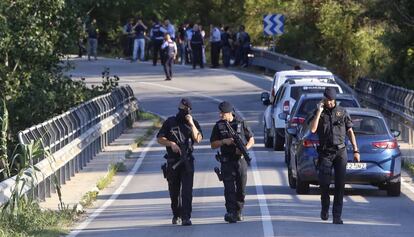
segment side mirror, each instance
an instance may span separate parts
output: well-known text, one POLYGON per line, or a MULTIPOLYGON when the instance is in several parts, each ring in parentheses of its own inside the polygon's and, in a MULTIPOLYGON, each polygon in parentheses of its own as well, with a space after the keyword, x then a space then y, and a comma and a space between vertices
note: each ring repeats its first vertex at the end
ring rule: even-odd
POLYGON ((270 94, 267 92, 262 92, 261 95, 261 100, 263 104, 263 105, 267 106, 270 105, 270 94))
POLYGON ((400 131, 391 129, 391 135, 392 133, 393 137, 397 137, 400 136, 401 132, 400 131))
POLYGON ((294 136, 296 136, 298 131, 296 127, 290 127, 292 128, 287 128, 286 131, 289 135, 294 136))
POLYGON ((287 114, 285 113, 279 113, 278 116, 279 119, 284 120, 286 121, 287 119, 287 114))

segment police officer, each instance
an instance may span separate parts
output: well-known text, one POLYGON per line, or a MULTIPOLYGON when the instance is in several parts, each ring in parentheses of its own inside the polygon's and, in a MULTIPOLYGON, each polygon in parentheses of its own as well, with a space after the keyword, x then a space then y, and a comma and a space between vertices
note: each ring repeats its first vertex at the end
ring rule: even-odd
POLYGON ((164 58, 162 61, 163 61, 164 70, 166 77, 165 81, 166 80, 172 80, 172 66, 177 54, 177 48, 176 44, 171 38, 169 34, 165 34, 165 40, 161 47, 161 48, 164 52, 162 53, 164 58))
POLYGON ((192 197, 194 170, 194 158, 192 154, 194 142, 199 143, 202 139, 202 132, 198 122, 194 120, 191 114, 192 106, 190 100, 187 98, 182 98, 179 104, 179 112, 174 116, 168 118, 163 124, 157 135, 158 143, 166 147, 167 153, 165 157, 167 159, 167 163, 166 167, 164 166, 168 183, 169 192, 171 200, 171 206, 173 214, 172 224, 178 224, 182 219, 182 225, 186 226, 191 225, 192 197), (186 157, 185 161, 182 157, 186 157))
POLYGON ((204 68, 203 57, 202 59, 203 51, 203 47, 204 43, 203 38, 199 27, 196 23, 193 27, 193 32, 191 36, 190 43, 190 50, 192 53, 192 59, 193 69, 195 69, 197 64, 199 64, 200 68, 204 68))
POLYGON ((224 101, 219 104, 220 116, 220 120, 215 124, 210 138, 211 148, 215 149, 220 148, 221 154, 221 173, 223 178, 225 198, 226 213, 223 220, 232 223, 243 220, 242 214, 242 210, 244 206, 245 198, 245 193, 247 178, 247 162, 242 156, 240 152, 235 146, 234 141, 231 137, 227 128, 226 123, 229 123, 233 130, 237 132, 245 142, 247 149, 251 148, 254 144, 253 134, 245 121, 236 118, 233 112, 233 107, 228 101, 224 101))
MULTIPOLYGON (((150 35, 152 43, 153 51, 153 66, 156 66, 157 64, 158 56, 161 52, 161 46, 163 42, 164 38, 164 33, 166 33, 166 31, 161 25, 157 19, 155 19, 154 22, 155 22, 150 31, 150 35)), ((160 55, 160 59, 161 57, 161 55, 160 55)))
POLYGON ((316 132, 319 137, 320 144, 317 150, 319 155, 318 164, 318 175, 321 192, 321 203, 322 207, 320 216, 322 220, 329 220, 329 209, 330 203, 329 188, 331 181, 332 168, 334 169, 335 177, 334 176, 335 186, 333 209, 332 211, 334 224, 343 224, 341 217, 342 212, 346 170, 347 160, 347 154, 345 142, 345 135, 347 134, 352 145, 354 156, 354 161, 359 163, 360 159, 357 143, 352 127, 353 125, 350 117, 344 108, 336 104, 336 90, 332 87, 326 87, 324 94, 324 99, 318 104, 311 122, 311 132, 314 133, 316 132))

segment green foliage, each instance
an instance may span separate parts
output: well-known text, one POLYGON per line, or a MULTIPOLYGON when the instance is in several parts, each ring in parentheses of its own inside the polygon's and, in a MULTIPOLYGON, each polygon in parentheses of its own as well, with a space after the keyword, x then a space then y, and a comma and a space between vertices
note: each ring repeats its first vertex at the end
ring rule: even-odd
POLYGON ((75 216, 72 211, 60 211, 42 210, 37 203, 26 203, 22 204, 22 210, 24 210, 18 218, 10 215, 0 215, 0 236, 4 237, 33 236, 60 236, 68 233, 68 228, 73 222, 75 216))

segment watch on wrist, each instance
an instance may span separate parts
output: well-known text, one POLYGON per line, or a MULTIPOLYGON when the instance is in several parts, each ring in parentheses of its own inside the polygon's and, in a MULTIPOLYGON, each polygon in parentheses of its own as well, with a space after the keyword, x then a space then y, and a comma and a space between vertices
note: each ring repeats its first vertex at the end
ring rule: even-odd
POLYGON ((359 150, 354 150, 353 152, 354 154, 358 153, 359 154, 360 153, 359 150))

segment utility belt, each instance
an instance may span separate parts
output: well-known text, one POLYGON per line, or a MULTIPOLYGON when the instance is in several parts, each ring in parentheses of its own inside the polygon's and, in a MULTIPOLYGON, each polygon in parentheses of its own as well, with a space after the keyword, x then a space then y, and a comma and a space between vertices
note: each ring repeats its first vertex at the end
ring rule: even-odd
MULTIPOLYGON (((167 163, 172 165, 179 161, 181 158, 179 156, 175 158, 173 157, 168 156, 168 154, 165 154, 164 157, 167 161, 167 163)), ((192 153, 193 152, 189 153, 188 153, 187 157, 190 158, 187 160, 191 161, 194 160, 192 153)))
POLYGON ((335 152, 339 150, 343 149, 347 146, 343 143, 341 144, 336 145, 330 144, 322 144, 317 148, 318 152, 335 152))
POLYGON ((239 155, 223 155, 219 153, 221 152, 217 152, 216 156, 215 157, 218 162, 223 163, 238 161, 241 159, 244 159, 243 156, 239 155))

